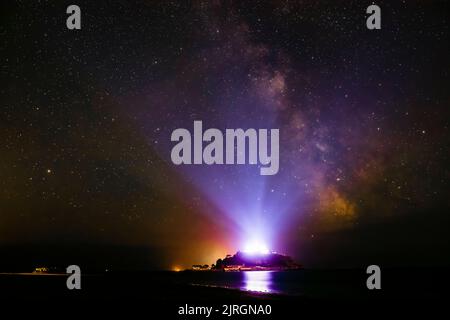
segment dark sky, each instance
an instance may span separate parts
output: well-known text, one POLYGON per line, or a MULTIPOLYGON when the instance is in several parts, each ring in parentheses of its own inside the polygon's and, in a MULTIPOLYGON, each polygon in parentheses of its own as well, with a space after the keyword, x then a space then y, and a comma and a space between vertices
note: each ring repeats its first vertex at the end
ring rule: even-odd
POLYGON ((376 1, 382 11, 382 30, 367 30, 365 10, 372 1, 198 1, 188 2, 152 1, 75 1, 81 8, 83 29, 71 31, 66 28, 66 9, 73 1, 10 2, 1 4, 0 153, 0 251, 9 265, 84 263, 98 266, 116 264, 126 268, 167 268, 214 262, 217 258, 241 249, 250 238, 259 237, 273 250, 290 254, 308 267, 359 267, 369 263, 401 266, 449 264, 449 185, 449 5, 442 1, 376 1), (275 176, 261 176, 255 166, 175 166, 170 160, 171 132, 179 127, 192 130, 193 120, 202 120, 205 128, 280 128, 280 171, 275 176))

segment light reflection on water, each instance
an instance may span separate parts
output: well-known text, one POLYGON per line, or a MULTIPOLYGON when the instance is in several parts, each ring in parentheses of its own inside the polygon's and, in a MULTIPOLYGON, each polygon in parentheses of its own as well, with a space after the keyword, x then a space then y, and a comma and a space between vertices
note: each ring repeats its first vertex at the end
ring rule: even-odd
POLYGON ((272 292, 271 287, 271 279, 272 281, 271 271, 244 271, 244 289, 248 291, 264 292, 267 293, 272 292))

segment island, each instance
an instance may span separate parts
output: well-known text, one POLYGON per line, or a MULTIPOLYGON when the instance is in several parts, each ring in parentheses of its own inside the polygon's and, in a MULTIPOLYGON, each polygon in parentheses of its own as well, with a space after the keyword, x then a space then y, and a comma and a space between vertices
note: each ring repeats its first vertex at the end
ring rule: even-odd
POLYGON ((274 252, 268 253, 250 253, 239 251, 232 255, 226 255, 226 257, 222 259, 218 259, 210 268, 206 265, 194 265, 192 270, 199 271, 224 271, 228 272, 233 271, 275 271, 294 270, 301 269, 302 265, 297 263, 289 256, 274 252))

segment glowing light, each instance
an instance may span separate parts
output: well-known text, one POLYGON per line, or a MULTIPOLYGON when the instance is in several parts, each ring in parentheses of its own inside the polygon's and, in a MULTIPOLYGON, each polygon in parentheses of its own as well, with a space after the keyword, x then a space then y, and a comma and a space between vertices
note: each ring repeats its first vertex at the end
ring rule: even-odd
POLYGON ((271 292, 270 286, 271 282, 271 275, 270 271, 245 271, 244 274, 245 289, 249 291, 261 292, 265 292, 266 293, 271 292))
POLYGON ((243 251, 244 252, 250 254, 269 254, 270 252, 268 248, 264 243, 260 242, 250 242, 250 243, 246 245, 243 251))

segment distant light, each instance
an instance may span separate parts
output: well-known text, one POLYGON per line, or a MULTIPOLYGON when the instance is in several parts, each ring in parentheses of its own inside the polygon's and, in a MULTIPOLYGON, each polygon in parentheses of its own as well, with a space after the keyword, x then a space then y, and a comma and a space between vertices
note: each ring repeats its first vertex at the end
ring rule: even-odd
POLYGON ((254 242, 247 244, 244 249, 243 252, 249 254, 269 254, 270 252, 268 248, 265 244, 258 242, 254 242))

